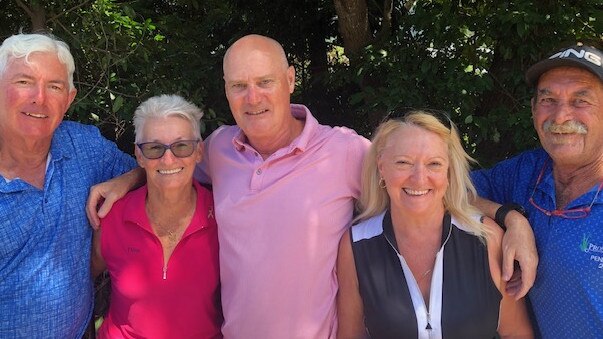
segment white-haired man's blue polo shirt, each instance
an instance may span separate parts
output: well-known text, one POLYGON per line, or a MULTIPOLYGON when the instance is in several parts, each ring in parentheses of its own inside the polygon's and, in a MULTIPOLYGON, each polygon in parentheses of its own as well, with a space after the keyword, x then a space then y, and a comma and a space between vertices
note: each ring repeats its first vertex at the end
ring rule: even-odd
POLYGON ((115 144, 102 137, 96 127, 70 122, 64 122, 59 125, 53 137, 43 190, 39 189, 17 178, 9 181, 0 176, 0 338, 80 338, 85 330, 93 309, 93 284, 90 271, 91 231, 85 212, 85 205, 90 187, 134 168, 136 164, 132 157, 120 151, 115 144))

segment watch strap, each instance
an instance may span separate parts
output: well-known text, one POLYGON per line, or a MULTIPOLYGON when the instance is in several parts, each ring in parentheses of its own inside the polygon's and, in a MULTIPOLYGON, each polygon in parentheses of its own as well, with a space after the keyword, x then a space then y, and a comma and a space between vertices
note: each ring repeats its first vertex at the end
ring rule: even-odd
POLYGON ((516 203, 507 203, 509 204, 504 204, 498 208, 495 214, 495 218, 494 218, 496 222, 502 229, 506 231, 507 228, 504 221, 508 213, 513 210, 518 212, 524 216, 525 217, 527 217, 527 214, 524 208, 520 205, 516 203))

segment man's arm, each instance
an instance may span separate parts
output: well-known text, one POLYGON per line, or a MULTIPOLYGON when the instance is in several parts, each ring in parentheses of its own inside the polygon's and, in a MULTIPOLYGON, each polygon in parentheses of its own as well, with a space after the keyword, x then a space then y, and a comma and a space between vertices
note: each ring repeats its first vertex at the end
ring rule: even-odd
POLYGON ((93 229, 97 230, 100 226, 100 219, 106 216, 115 202, 124 196, 128 192, 140 186, 146 181, 146 177, 144 169, 138 167, 108 181, 92 186, 89 192, 89 196, 86 206, 86 214, 93 229))
MULTIPOLYGON (((507 281, 506 292, 517 300, 525 296, 534 283, 536 275, 536 270, 538 262, 538 256, 535 243, 534 235, 528 221, 521 213, 512 210, 504 217, 504 223, 507 229, 504 235, 502 243, 503 259, 503 279, 507 281), (520 271, 514 273, 514 264, 516 260, 519 263, 520 271)), ((497 203, 478 197, 474 203, 485 215, 493 219, 498 209, 501 205, 497 203)))

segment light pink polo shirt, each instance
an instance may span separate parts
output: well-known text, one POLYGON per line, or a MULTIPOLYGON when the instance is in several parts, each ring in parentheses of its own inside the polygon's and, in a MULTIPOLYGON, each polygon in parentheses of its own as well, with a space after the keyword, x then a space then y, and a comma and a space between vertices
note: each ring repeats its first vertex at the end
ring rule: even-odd
MULTIPOLYGON (((223 309, 225 320, 222 330, 226 339, 241 338, 283 339, 306 338, 334 338, 336 333, 336 302, 337 285, 335 268, 339 239, 352 220, 354 198, 359 196, 361 164, 370 142, 348 128, 321 126, 304 105, 291 105, 292 115, 306 121, 302 134, 287 147, 281 149, 265 160, 247 143, 238 126, 224 126, 215 131, 206 141, 206 154, 204 158, 204 170, 210 175, 213 186, 220 247, 220 260, 223 309)), ((203 177, 198 170, 197 177, 203 177)))

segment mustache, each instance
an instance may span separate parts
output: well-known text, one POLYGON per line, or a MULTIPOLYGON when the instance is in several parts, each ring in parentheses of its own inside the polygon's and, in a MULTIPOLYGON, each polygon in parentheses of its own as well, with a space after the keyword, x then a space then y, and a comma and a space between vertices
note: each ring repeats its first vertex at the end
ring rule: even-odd
POLYGON ((582 134, 587 134, 587 129, 585 125, 581 123, 574 120, 567 121, 562 124, 555 124, 548 120, 543 124, 543 129, 548 132, 554 133, 571 134, 569 133, 582 134))

